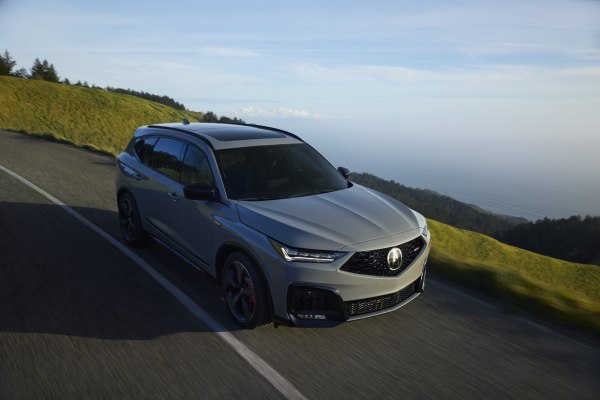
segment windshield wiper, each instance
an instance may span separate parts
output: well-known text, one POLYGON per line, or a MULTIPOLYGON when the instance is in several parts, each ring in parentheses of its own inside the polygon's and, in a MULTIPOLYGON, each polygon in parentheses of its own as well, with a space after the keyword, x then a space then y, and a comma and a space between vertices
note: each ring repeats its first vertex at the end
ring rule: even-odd
POLYGON ((235 200, 242 201, 256 201, 273 200, 291 198, 307 196, 312 195, 316 195, 335 191, 340 189, 332 188, 326 188, 328 189, 317 190, 313 190, 288 194, 290 195, 276 197, 272 196, 251 196, 243 198, 239 198, 235 200))
POLYGON ((314 190, 296 193, 288 197, 299 197, 311 195, 317 195, 332 192, 337 190, 339 189, 332 188, 328 188, 326 189, 318 190, 314 190))

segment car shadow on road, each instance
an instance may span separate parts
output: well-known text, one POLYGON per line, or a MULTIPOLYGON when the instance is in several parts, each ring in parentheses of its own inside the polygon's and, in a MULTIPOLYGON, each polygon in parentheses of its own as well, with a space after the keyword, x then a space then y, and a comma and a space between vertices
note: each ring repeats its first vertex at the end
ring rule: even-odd
MULTIPOLYGON (((215 331, 200 321, 174 297, 121 251, 59 207, 36 199, 18 202, 0 202, 0 225, 2 232, 0 243, 0 332, 24 332, 69 335, 104 339, 145 340, 181 332, 210 332, 215 331)), ((220 288, 210 276, 195 269, 174 254, 151 241, 147 247, 133 250, 158 272, 193 300, 227 331, 238 330, 237 325, 230 318, 222 298, 220 288)), ((76 211, 99 227, 109 227, 108 232, 120 241, 117 214, 113 211, 76 207, 76 211)))

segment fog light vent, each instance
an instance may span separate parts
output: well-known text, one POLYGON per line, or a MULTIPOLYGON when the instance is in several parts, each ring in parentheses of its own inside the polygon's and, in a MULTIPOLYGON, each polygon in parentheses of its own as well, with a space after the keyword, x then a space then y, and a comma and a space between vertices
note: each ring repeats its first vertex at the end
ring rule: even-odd
POLYGON ((343 303, 338 294, 330 290, 309 287, 295 286, 288 287, 288 312, 300 319, 321 320, 346 320, 344 312, 343 303))

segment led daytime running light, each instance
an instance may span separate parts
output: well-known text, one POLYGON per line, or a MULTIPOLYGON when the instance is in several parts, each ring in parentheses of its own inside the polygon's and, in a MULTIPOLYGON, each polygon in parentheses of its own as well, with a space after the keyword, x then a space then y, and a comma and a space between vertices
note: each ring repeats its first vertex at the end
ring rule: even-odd
POLYGON ((299 249, 283 245, 273 240, 271 242, 273 246, 277 251, 286 261, 297 262, 329 263, 345 255, 347 253, 343 252, 327 251, 315 250, 299 249))

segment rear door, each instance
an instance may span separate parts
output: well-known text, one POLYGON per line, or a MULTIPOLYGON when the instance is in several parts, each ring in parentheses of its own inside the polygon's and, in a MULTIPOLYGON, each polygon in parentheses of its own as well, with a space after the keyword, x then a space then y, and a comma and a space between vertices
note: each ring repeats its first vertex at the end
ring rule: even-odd
POLYGON ((136 190, 135 196, 143 216, 145 225, 151 225, 152 228, 168 238, 171 236, 170 229, 168 222, 168 205, 173 192, 177 190, 181 186, 178 182, 181 166, 182 157, 185 150, 186 144, 179 140, 167 137, 158 137, 149 155, 146 156, 144 163, 149 167, 146 172, 147 180, 141 181, 136 190))

